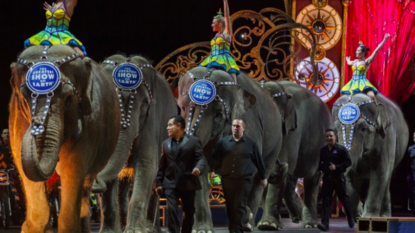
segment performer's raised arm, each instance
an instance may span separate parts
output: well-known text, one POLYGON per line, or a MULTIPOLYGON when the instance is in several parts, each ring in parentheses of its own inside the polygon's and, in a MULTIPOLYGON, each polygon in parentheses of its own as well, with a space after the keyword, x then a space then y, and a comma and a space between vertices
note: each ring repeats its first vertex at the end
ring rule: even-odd
POLYGON ((369 58, 366 59, 366 66, 369 67, 374 60, 377 55, 377 54, 379 51, 383 46, 386 41, 390 36, 391 35, 387 33, 386 35, 385 33, 385 36, 383 40, 374 51, 369 58))
POLYGON ((74 8, 76 7, 77 3, 78 0, 63 0, 69 16, 72 17, 72 16, 74 12, 74 8))
POLYGON ((230 15, 229 10, 228 0, 224 0, 224 10, 225 28, 226 38, 229 42, 230 41, 233 34, 232 27, 230 19, 230 15))
POLYGON ((354 62, 350 60, 350 56, 347 56, 346 59, 347 64, 350 66, 352 66, 354 62))

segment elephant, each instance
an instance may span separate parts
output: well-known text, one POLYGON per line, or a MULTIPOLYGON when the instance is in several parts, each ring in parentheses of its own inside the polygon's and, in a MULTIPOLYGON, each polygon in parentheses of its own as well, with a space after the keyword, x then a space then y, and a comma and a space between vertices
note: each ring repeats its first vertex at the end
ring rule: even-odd
POLYGON ((376 97, 379 103, 378 104, 368 96, 362 93, 351 95, 345 95, 339 98, 334 104, 332 111, 336 133, 339 143, 345 146, 349 151, 352 162, 352 166, 346 171, 346 185, 347 193, 350 199, 351 207, 354 217, 358 216, 358 206, 360 201, 364 203, 363 217, 386 217, 391 216, 390 189, 390 183, 393 170, 397 166, 404 156, 408 141, 409 133, 408 127, 401 111, 395 103, 380 93, 376 97))
POLYGON ((154 221, 158 198, 153 197, 150 204, 150 198, 157 171, 159 159, 161 155, 161 143, 168 137, 166 128, 169 118, 176 115, 178 110, 172 91, 165 78, 151 66, 148 60, 139 56, 126 57, 122 55, 112 55, 103 62, 102 66, 108 73, 112 74, 119 64, 126 63, 134 64, 142 69, 143 81, 134 91, 119 91, 120 98, 123 102, 124 111, 130 116, 130 126, 122 127, 115 151, 108 164, 97 176, 97 182, 94 186, 93 191, 104 191, 102 201, 104 219, 101 223, 101 232, 121 232, 119 208, 121 212, 121 222, 126 224, 124 232, 128 233, 147 232, 146 227, 152 230, 154 221), (122 172, 133 177, 133 192, 128 204, 128 212, 127 216, 124 210, 128 200, 126 196, 129 189, 128 177, 120 177, 121 184, 119 189, 119 181, 117 177, 125 165, 132 172, 122 172), (118 192, 120 196, 118 206, 118 192))
POLYGON ((82 59, 71 47, 64 45, 55 45, 50 47, 34 46, 25 49, 20 55, 17 63, 12 63, 12 77, 11 82, 13 90, 9 106, 10 110, 9 125, 13 157, 22 179, 27 203, 26 219, 22 227, 22 232, 38 233, 53 232, 49 222, 49 207, 47 199, 45 182, 56 172, 60 176, 61 186, 61 207, 58 226, 58 233, 90 232, 89 215, 90 194, 92 183, 98 172, 102 170, 107 163, 115 148, 120 128, 120 112, 116 93, 112 86, 112 81, 107 73, 88 57, 82 59), (41 77, 49 81, 51 77, 55 78, 56 89, 44 95, 32 91, 36 78, 33 67, 38 66, 44 68, 40 68, 35 72, 41 72, 41 77), (56 69, 57 73, 50 75, 51 69, 56 69), (60 72, 61 79, 56 78, 60 72), (45 63, 49 64, 47 69, 45 63))
MULTIPOLYGON (((192 69, 180 78, 178 85, 178 97, 177 101, 178 105, 181 110, 181 115, 186 119, 187 129, 187 133, 193 134, 200 139, 204 148, 204 153, 209 161, 212 157, 212 149, 215 143, 220 137, 230 134, 231 130, 230 124, 232 119, 239 118, 245 119, 246 127, 245 134, 255 140, 263 157, 268 175, 273 170, 281 148, 282 142, 282 124, 281 115, 271 96, 268 91, 263 89, 246 74, 243 73, 238 76, 238 85, 233 84, 233 78, 227 73, 221 70, 210 69, 203 67, 197 67, 192 69), (202 80, 209 80, 212 85, 216 83, 216 95, 215 100, 206 105, 197 105, 193 107, 189 94, 189 90, 192 84, 196 81, 200 82, 202 80)), ((207 167, 199 177, 203 189, 196 192, 196 204, 195 222, 193 228, 193 232, 214 232, 208 200, 207 167)), ((260 180, 259 175, 255 174, 252 188, 248 202, 248 219, 246 219, 246 227, 252 230, 253 220, 261 200, 263 189, 260 185, 260 180)))
POLYGON ((284 192, 284 199, 290 213, 291 218, 293 222, 298 222, 302 219, 302 223, 303 227, 314 227, 317 223, 317 202, 319 175, 317 171, 319 160, 319 154, 320 150, 325 144, 324 133, 326 129, 333 128, 333 122, 330 111, 325 103, 312 92, 295 83, 287 81, 271 82, 264 83, 264 89, 267 89, 271 94, 282 115, 283 129, 283 145, 278 159, 280 165, 276 173, 280 176, 285 177, 284 183, 281 185, 270 184, 267 190, 266 197, 266 203, 268 204, 263 206, 264 209, 262 217, 257 226, 262 230, 277 230, 284 227, 280 219, 279 210, 282 196, 279 192, 284 192), (304 178, 305 206, 303 207, 300 197, 296 194, 295 189, 298 178, 304 178))

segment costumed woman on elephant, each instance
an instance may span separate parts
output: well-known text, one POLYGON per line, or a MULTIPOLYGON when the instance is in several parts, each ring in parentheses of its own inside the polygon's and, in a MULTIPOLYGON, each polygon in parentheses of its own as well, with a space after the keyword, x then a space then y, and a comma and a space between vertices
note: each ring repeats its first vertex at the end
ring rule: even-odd
POLYGON ((52 5, 50 5, 45 1, 43 9, 46 10, 46 17, 47 21, 46 28, 40 32, 29 38, 25 40, 24 44, 25 48, 35 45, 43 45, 50 46, 58 44, 64 44, 73 47, 76 52, 81 56, 87 56, 86 51, 81 41, 78 40, 73 34, 68 31, 69 23, 74 12, 78 0, 57 0, 56 3, 52 3, 52 5))
POLYGON ((228 1, 224 0, 224 17, 220 9, 217 16, 214 16, 212 23, 213 32, 214 31, 218 33, 215 36, 211 41, 211 46, 212 50, 210 55, 204 60, 202 62, 199 66, 210 68, 214 68, 223 70, 230 74, 233 78, 235 83, 237 83, 237 79, 236 76, 240 74, 240 70, 238 66, 235 61, 230 54, 230 48, 232 36, 232 25, 231 25, 228 1))
POLYGON ((378 46, 370 57, 365 60, 365 57, 370 49, 361 43, 358 47, 356 51, 356 57, 358 58, 353 61, 350 60, 350 56, 346 57, 347 65, 352 66, 353 74, 352 79, 341 89, 340 93, 349 95, 362 92, 366 94, 373 99, 377 103, 376 97, 375 96, 378 92, 376 88, 372 85, 366 77, 367 75, 367 71, 377 55, 379 51, 383 46, 386 41, 390 36, 389 34, 386 34, 382 42, 378 46))

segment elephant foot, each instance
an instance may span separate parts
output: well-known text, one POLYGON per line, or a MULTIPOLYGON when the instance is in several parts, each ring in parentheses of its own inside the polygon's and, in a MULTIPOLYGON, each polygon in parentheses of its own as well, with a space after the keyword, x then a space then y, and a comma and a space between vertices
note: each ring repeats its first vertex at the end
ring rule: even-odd
POLYGON ((192 233, 215 233, 214 228, 212 225, 204 223, 195 223, 193 226, 192 233))
POLYGON ((280 230, 284 228, 284 224, 278 219, 272 216, 263 216, 257 225, 257 228, 261 230, 274 230, 272 231, 280 230))
POLYGON ((254 230, 254 228, 251 223, 246 223, 244 226, 243 230, 247 232, 253 232, 254 230))
POLYGON ((146 229, 147 233, 162 233, 162 231, 159 225, 155 224, 154 226, 153 222, 149 221, 147 221, 146 225, 146 229))
POLYGON ((305 220, 304 222, 303 220, 302 227, 305 228, 316 228, 318 223, 316 222, 318 221, 310 220, 305 220))
POLYGON ((97 178, 94 183, 92 187, 92 192, 95 193, 104 193, 102 192, 106 191, 107 187, 106 183, 102 180, 97 178))
POLYGON ((117 231, 116 231, 113 229, 109 227, 104 227, 98 232, 101 233, 116 233, 121 232, 121 230, 117 231))
POLYGON ((143 231, 139 230, 125 230, 124 233, 145 233, 143 231))

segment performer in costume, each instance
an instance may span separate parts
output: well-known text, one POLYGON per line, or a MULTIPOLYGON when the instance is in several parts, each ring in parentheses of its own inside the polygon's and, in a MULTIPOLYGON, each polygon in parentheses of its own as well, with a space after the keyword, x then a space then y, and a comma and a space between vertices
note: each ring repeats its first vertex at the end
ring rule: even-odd
POLYGON ((27 39, 24 43, 25 48, 34 45, 47 45, 49 46, 59 44, 65 44, 73 47, 77 51, 80 56, 86 56, 85 48, 81 42, 71 33, 68 31, 69 23, 74 12, 74 9, 77 3, 77 0, 58 0, 50 6, 46 1, 44 4, 44 8, 46 11, 47 24, 44 30, 31 37, 27 39))
POLYGON ((240 69, 230 54, 230 49, 232 34, 232 28, 231 24, 230 19, 229 9, 227 0, 224 0, 224 17, 220 9, 217 16, 214 17, 212 24, 213 31, 216 31, 217 33, 211 41, 211 46, 212 50, 210 55, 199 65, 204 67, 221 69, 229 73, 233 78, 235 83, 237 83, 236 75, 240 74, 240 69))
POLYGON ((369 48, 365 46, 360 42, 360 44, 356 52, 356 57, 359 58, 352 61, 350 60, 350 56, 346 57, 347 65, 352 66, 353 74, 352 79, 341 89, 340 93, 350 95, 353 93, 358 93, 362 92, 367 94, 370 97, 376 101, 375 95, 378 93, 377 89, 372 85, 366 77, 367 71, 374 60, 376 56, 379 51, 383 46, 386 41, 390 36, 389 34, 386 34, 382 42, 378 46, 369 58, 365 60, 364 57, 368 54, 369 48))

